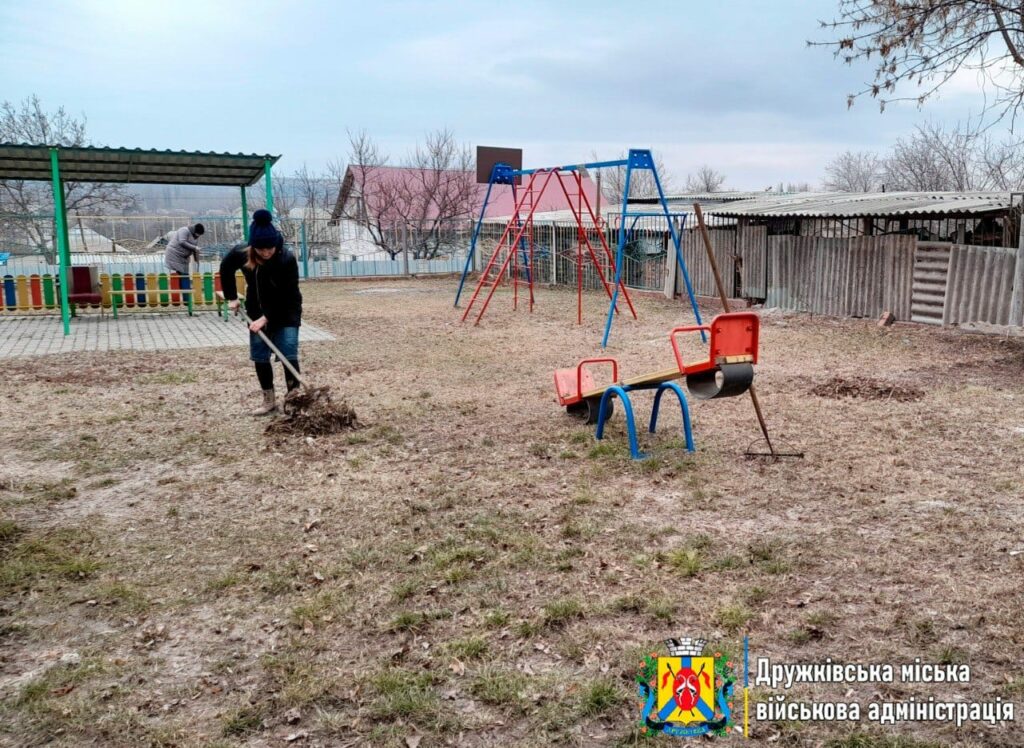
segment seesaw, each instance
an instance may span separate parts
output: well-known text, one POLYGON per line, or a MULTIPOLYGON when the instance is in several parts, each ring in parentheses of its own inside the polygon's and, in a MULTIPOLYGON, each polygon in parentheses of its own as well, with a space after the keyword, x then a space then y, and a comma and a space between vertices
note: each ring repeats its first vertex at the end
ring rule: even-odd
POLYGON ((759 317, 749 311, 719 314, 707 325, 676 327, 668 334, 677 366, 620 380, 618 360, 608 357, 584 359, 573 368, 557 370, 554 375, 558 403, 570 414, 597 424, 596 437, 601 440, 605 423, 613 409, 611 397, 617 397, 623 402, 633 459, 643 458, 638 448, 633 410, 628 393, 635 390, 657 389, 648 431, 654 433, 661 398, 665 391, 673 391, 679 399, 688 451, 694 451, 687 401, 682 389, 675 380, 683 379, 690 394, 697 399, 704 400, 741 395, 751 388, 758 353, 759 317), (680 334, 706 331, 709 335, 707 360, 685 364, 677 342, 680 334), (601 364, 610 364, 612 383, 597 386, 590 369, 601 364))

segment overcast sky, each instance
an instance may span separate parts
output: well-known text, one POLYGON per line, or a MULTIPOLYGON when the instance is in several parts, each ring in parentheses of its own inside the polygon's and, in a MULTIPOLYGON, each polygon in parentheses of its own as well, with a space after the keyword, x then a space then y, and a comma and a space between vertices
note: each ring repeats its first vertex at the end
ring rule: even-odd
POLYGON ((883 149, 927 117, 951 123, 979 108, 975 82, 966 77, 922 112, 912 105, 893 106, 881 115, 875 102, 864 99, 848 111, 844 98, 873 77, 869 67, 850 68, 833 60, 831 50, 807 47, 806 40, 827 38, 816 21, 834 16, 837 0, 725 0, 718 2, 573 1, 337 0, 177 0, 172 4, 137 0, 0 0, 0 99, 17 101, 36 93, 47 107, 87 114, 93 141, 106 145, 282 154, 285 173, 306 163, 313 169, 348 152, 346 129, 366 129, 399 162, 425 131, 447 126, 465 143, 522 147, 526 167, 581 162, 594 152, 607 159, 630 147, 660 150, 677 185, 703 162, 726 174, 728 188, 761 189, 781 181, 820 182, 826 162, 845 149, 883 149))

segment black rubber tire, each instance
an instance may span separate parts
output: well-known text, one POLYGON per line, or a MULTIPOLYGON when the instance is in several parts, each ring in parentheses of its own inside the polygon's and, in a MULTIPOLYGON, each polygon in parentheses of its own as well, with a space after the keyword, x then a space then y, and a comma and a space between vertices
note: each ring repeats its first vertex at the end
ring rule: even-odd
MULTIPOLYGON (((600 398, 592 398, 565 407, 568 414, 588 424, 596 424, 599 416, 600 398)), ((614 400, 609 400, 608 405, 608 419, 614 414, 615 408, 614 400)))
POLYGON ((731 397, 741 395, 749 389, 754 377, 754 370, 752 365, 748 363, 740 364, 724 364, 715 369, 686 377, 688 391, 694 398, 702 400, 724 397, 731 397))

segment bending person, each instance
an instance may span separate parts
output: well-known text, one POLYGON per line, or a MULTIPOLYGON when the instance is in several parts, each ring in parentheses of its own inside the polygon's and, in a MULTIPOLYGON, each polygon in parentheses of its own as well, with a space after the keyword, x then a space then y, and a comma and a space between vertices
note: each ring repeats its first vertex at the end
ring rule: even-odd
POLYGON ((198 223, 189 226, 185 226, 170 233, 165 251, 165 266, 180 277, 180 289, 191 289, 190 265, 190 261, 193 257, 198 268, 199 264, 199 238, 206 232, 202 223, 198 223))
MULTIPOLYGON (((245 309, 250 319, 250 353, 263 395, 262 404, 251 413, 255 416, 269 414, 277 409, 270 349, 257 333, 262 330, 296 370, 300 371, 298 356, 298 335, 301 322, 302 300, 298 282, 298 266, 295 256, 284 248, 282 234, 273 226, 271 213, 261 209, 254 213, 249 235, 249 244, 235 247, 223 259, 220 266, 221 288, 230 309, 237 312, 239 304, 235 274, 240 269, 246 281, 245 309)), ((288 393, 299 386, 299 382, 285 369, 284 374, 288 393)))

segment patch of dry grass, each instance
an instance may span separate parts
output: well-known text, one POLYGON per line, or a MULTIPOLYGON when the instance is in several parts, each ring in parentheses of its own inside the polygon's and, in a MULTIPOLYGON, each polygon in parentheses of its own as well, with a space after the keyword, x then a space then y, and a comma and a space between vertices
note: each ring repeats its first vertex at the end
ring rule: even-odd
MULTIPOLYGON (((684 453, 677 411, 664 410, 658 434, 640 434, 648 462, 631 462, 619 411, 601 441, 554 406, 550 372, 596 353, 604 301, 587 295, 584 327, 572 325, 572 294, 541 288, 534 314, 512 313, 501 296, 477 329, 454 321, 449 280, 394 283, 391 294, 359 294, 369 283, 304 285, 309 321, 339 333, 337 343, 302 345, 303 368, 355 408, 366 427, 334 435, 265 437, 265 422, 242 415, 257 388, 242 349, 207 349, 186 364, 174 353, 73 354, 5 362, 5 423, 0 442, 0 742, 40 745, 58 734, 66 745, 273 745, 304 729, 319 744, 403 745, 407 735, 423 735, 423 745, 634 745, 637 702, 632 682, 637 659, 669 636, 702 635, 731 653, 750 635, 752 654, 783 662, 810 660, 984 662, 959 695, 981 699, 993 692, 1018 700, 1023 691, 1014 645, 1019 631, 1022 509, 1013 488, 1024 482, 1019 456, 1024 344, 903 325, 880 331, 868 322, 768 315, 762 329, 758 390, 777 446, 806 452, 804 461, 768 464, 741 458, 760 437, 747 398, 691 403, 698 453, 684 453), (882 384, 838 397, 809 394, 828 379, 882 384), (65 652, 81 653, 80 665, 56 664, 65 652)), ((1011 741, 1008 731, 916 723, 884 736, 827 725, 754 725, 755 738, 789 746, 888 748, 1011 741)), ((626 375, 663 368, 671 358, 666 331, 690 319, 678 303, 643 298, 640 321, 616 320, 611 348, 626 375)), ((650 413, 650 393, 636 392, 638 421, 650 413)))

